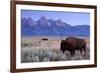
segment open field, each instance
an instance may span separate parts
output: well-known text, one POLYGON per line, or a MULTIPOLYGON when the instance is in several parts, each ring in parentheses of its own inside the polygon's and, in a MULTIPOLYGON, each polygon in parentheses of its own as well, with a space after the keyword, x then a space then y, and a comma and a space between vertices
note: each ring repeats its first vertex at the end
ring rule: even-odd
POLYGON ((86 51, 86 55, 85 56, 84 51, 81 55, 80 51, 76 50, 75 53, 74 57, 73 55, 72 57, 69 51, 65 51, 65 53, 64 53, 60 50, 60 46, 61 40, 65 39, 67 37, 45 37, 43 38, 48 38, 48 40, 42 40, 43 37, 22 37, 21 46, 22 44, 21 48, 22 46, 21 51, 21 61, 22 63, 33 62, 40 62, 55 61, 62 61, 77 60, 86 60, 90 58, 90 41, 89 37, 80 37, 78 38, 82 38, 86 41, 87 47, 86 51))

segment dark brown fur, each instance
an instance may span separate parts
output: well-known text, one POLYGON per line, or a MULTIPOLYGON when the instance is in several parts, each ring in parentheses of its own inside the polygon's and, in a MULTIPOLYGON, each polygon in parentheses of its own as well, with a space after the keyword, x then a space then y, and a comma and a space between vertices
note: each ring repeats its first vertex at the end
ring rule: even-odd
POLYGON ((65 52, 66 50, 70 52, 72 56, 73 55, 75 54, 75 50, 80 50, 82 54, 83 49, 86 54, 86 43, 84 39, 82 39, 74 37, 69 37, 67 38, 65 39, 67 40, 62 40, 61 43, 60 47, 61 51, 65 52))

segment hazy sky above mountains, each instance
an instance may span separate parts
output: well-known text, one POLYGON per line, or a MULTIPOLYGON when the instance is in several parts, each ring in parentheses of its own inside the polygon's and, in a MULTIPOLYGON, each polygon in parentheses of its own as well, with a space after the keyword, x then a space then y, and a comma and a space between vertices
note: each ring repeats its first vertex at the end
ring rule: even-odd
POLYGON ((21 18, 25 17, 26 18, 30 17, 34 20, 36 21, 37 20, 42 16, 44 16, 48 19, 51 19, 56 20, 60 19, 64 22, 72 25, 72 26, 77 25, 85 25, 83 24, 87 25, 90 25, 90 14, 89 13, 85 13, 73 12, 63 12, 49 11, 43 11, 29 10, 21 10, 21 18))

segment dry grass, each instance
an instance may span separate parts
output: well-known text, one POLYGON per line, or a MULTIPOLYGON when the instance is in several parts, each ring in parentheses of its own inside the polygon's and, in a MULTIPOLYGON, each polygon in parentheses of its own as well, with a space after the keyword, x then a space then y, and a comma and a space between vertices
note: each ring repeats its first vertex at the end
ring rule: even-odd
POLYGON ((61 50, 60 52, 60 43, 62 39, 66 39, 65 38, 53 37, 55 38, 50 38, 46 41, 41 40, 41 38, 39 37, 22 37, 22 42, 21 57, 21 61, 22 63, 31 62, 40 62, 55 61, 62 61, 77 60, 85 60, 90 58, 90 51, 89 44, 90 46, 90 41, 89 37, 80 37, 84 39, 85 39, 86 42, 88 46, 87 47, 87 51, 85 56, 84 53, 80 54, 80 51, 75 51, 75 55, 73 56, 71 56, 70 52, 67 51, 64 53, 63 54, 61 50))
POLYGON ((36 49, 32 50, 31 48, 27 48, 30 50, 25 50, 21 52, 21 61, 22 63, 33 62, 46 62, 50 61, 48 62, 53 61, 64 61, 77 60, 85 60, 90 59, 90 55, 89 54, 90 52, 88 47, 87 49, 86 56, 83 52, 81 55, 80 51, 75 51, 75 55, 73 56, 71 56, 70 52, 66 51, 65 52, 64 54, 62 51, 58 50, 53 50, 45 49, 47 50, 41 49, 36 49))

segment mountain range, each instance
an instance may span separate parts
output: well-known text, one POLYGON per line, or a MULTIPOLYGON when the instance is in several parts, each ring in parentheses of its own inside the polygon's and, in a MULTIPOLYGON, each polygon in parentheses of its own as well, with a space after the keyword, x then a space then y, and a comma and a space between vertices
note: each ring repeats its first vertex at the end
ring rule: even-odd
POLYGON ((48 35, 53 36, 51 35, 56 36, 90 36, 90 26, 88 25, 77 25, 73 26, 70 24, 64 22, 60 19, 56 20, 51 19, 47 19, 45 16, 41 16, 37 21, 33 20, 31 17, 27 18, 23 17, 21 20, 21 35, 24 36, 50 36, 48 35))

